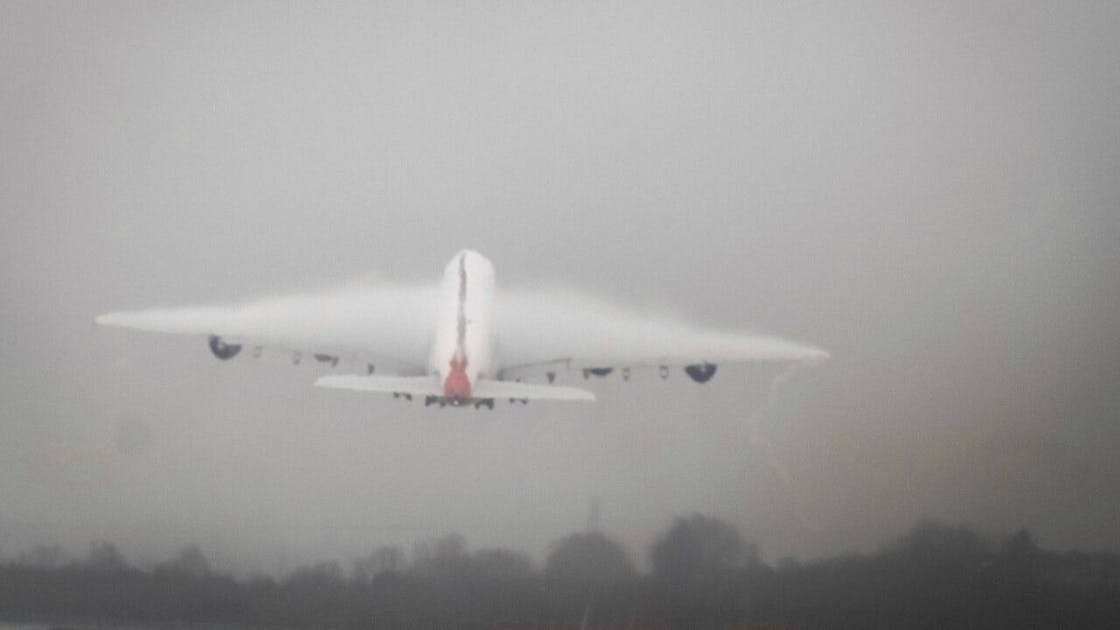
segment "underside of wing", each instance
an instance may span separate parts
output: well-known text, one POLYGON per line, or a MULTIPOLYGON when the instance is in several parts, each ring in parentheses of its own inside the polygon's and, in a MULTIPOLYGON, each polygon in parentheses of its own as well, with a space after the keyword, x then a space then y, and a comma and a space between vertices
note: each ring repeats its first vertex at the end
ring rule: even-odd
POLYGON ((749 332, 707 329, 668 318, 651 318, 590 298, 570 293, 530 292, 512 292, 500 295, 495 306, 497 350, 503 366, 503 377, 510 378, 523 370, 551 364, 570 369, 595 369, 655 366, 694 366, 700 378, 705 380, 702 366, 731 363, 771 362, 778 363, 820 363, 828 358, 828 352, 811 345, 749 332))
POLYGON ((422 371, 426 361, 432 328, 435 298, 433 291, 426 288, 399 286, 357 288, 340 291, 269 298, 225 306, 205 306, 150 309, 106 314, 95 318, 98 324, 153 332, 210 336, 211 350, 220 358, 227 358, 242 345, 275 347, 311 353, 318 357, 336 358, 340 355, 356 355, 389 359, 402 366, 422 371))

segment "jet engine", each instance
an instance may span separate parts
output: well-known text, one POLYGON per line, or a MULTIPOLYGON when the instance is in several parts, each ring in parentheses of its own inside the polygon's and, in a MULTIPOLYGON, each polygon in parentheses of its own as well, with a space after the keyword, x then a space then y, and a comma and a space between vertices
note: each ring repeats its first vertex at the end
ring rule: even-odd
POLYGON ((321 353, 317 353, 313 355, 315 360, 321 363, 330 363, 332 367, 336 367, 339 361, 339 357, 333 355, 321 353))
POLYGON ((241 351, 242 346, 238 344, 228 344, 222 341, 220 337, 216 335, 212 335, 209 339, 209 347, 212 352, 218 359, 227 360, 236 356, 241 351))
POLYGON ((705 383, 713 377, 717 369, 717 365, 708 363, 697 364, 689 365, 684 368, 685 371, 691 379, 698 383, 705 383))

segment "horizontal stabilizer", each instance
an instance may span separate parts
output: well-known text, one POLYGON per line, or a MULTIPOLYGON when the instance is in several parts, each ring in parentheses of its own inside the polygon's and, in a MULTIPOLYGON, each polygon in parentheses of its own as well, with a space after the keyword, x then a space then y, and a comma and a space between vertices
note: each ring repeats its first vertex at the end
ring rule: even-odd
POLYGON ((319 387, 357 391, 381 393, 405 393, 417 396, 443 396, 443 391, 440 382, 433 376, 405 377, 377 376, 368 376, 356 374, 348 375, 331 375, 320 377, 314 384, 319 387))
MULTIPOLYGON (((432 376, 410 377, 388 377, 353 374, 351 375, 331 375, 320 377, 314 384, 319 387, 378 393, 404 393, 416 396, 443 396, 443 390, 439 380, 432 376)), ((473 384, 471 394, 474 399, 564 400, 575 401, 595 401, 594 393, 584 390, 570 387, 543 385, 537 385, 508 381, 501 381, 485 379, 473 384)))

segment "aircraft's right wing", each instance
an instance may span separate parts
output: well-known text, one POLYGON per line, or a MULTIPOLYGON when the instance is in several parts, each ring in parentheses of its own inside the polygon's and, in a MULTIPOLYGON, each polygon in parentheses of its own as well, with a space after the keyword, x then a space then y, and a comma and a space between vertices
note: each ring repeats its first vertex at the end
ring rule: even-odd
POLYGON ((816 364, 830 357, 827 351, 807 344, 745 331, 708 329, 669 318, 647 317, 577 293, 538 292, 508 292, 496 296, 494 329, 497 342, 497 352, 503 367, 501 378, 507 379, 530 375, 543 367, 550 370, 581 369, 601 374, 613 368, 684 366, 695 380, 702 382, 711 377, 717 364, 766 362, 816 364))

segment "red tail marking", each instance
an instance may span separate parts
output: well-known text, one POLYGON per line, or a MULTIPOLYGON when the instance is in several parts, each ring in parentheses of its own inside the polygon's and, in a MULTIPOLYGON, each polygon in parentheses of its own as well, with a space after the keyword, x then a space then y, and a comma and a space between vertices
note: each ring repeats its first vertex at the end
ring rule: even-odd
POLYGON ((450 404, 455 405, 465 404, 471 397, 471 383, 466 372, 467 362, 466 358, 456 355, 449 363, 450 371, 444 382, 444 396, 450 404))

